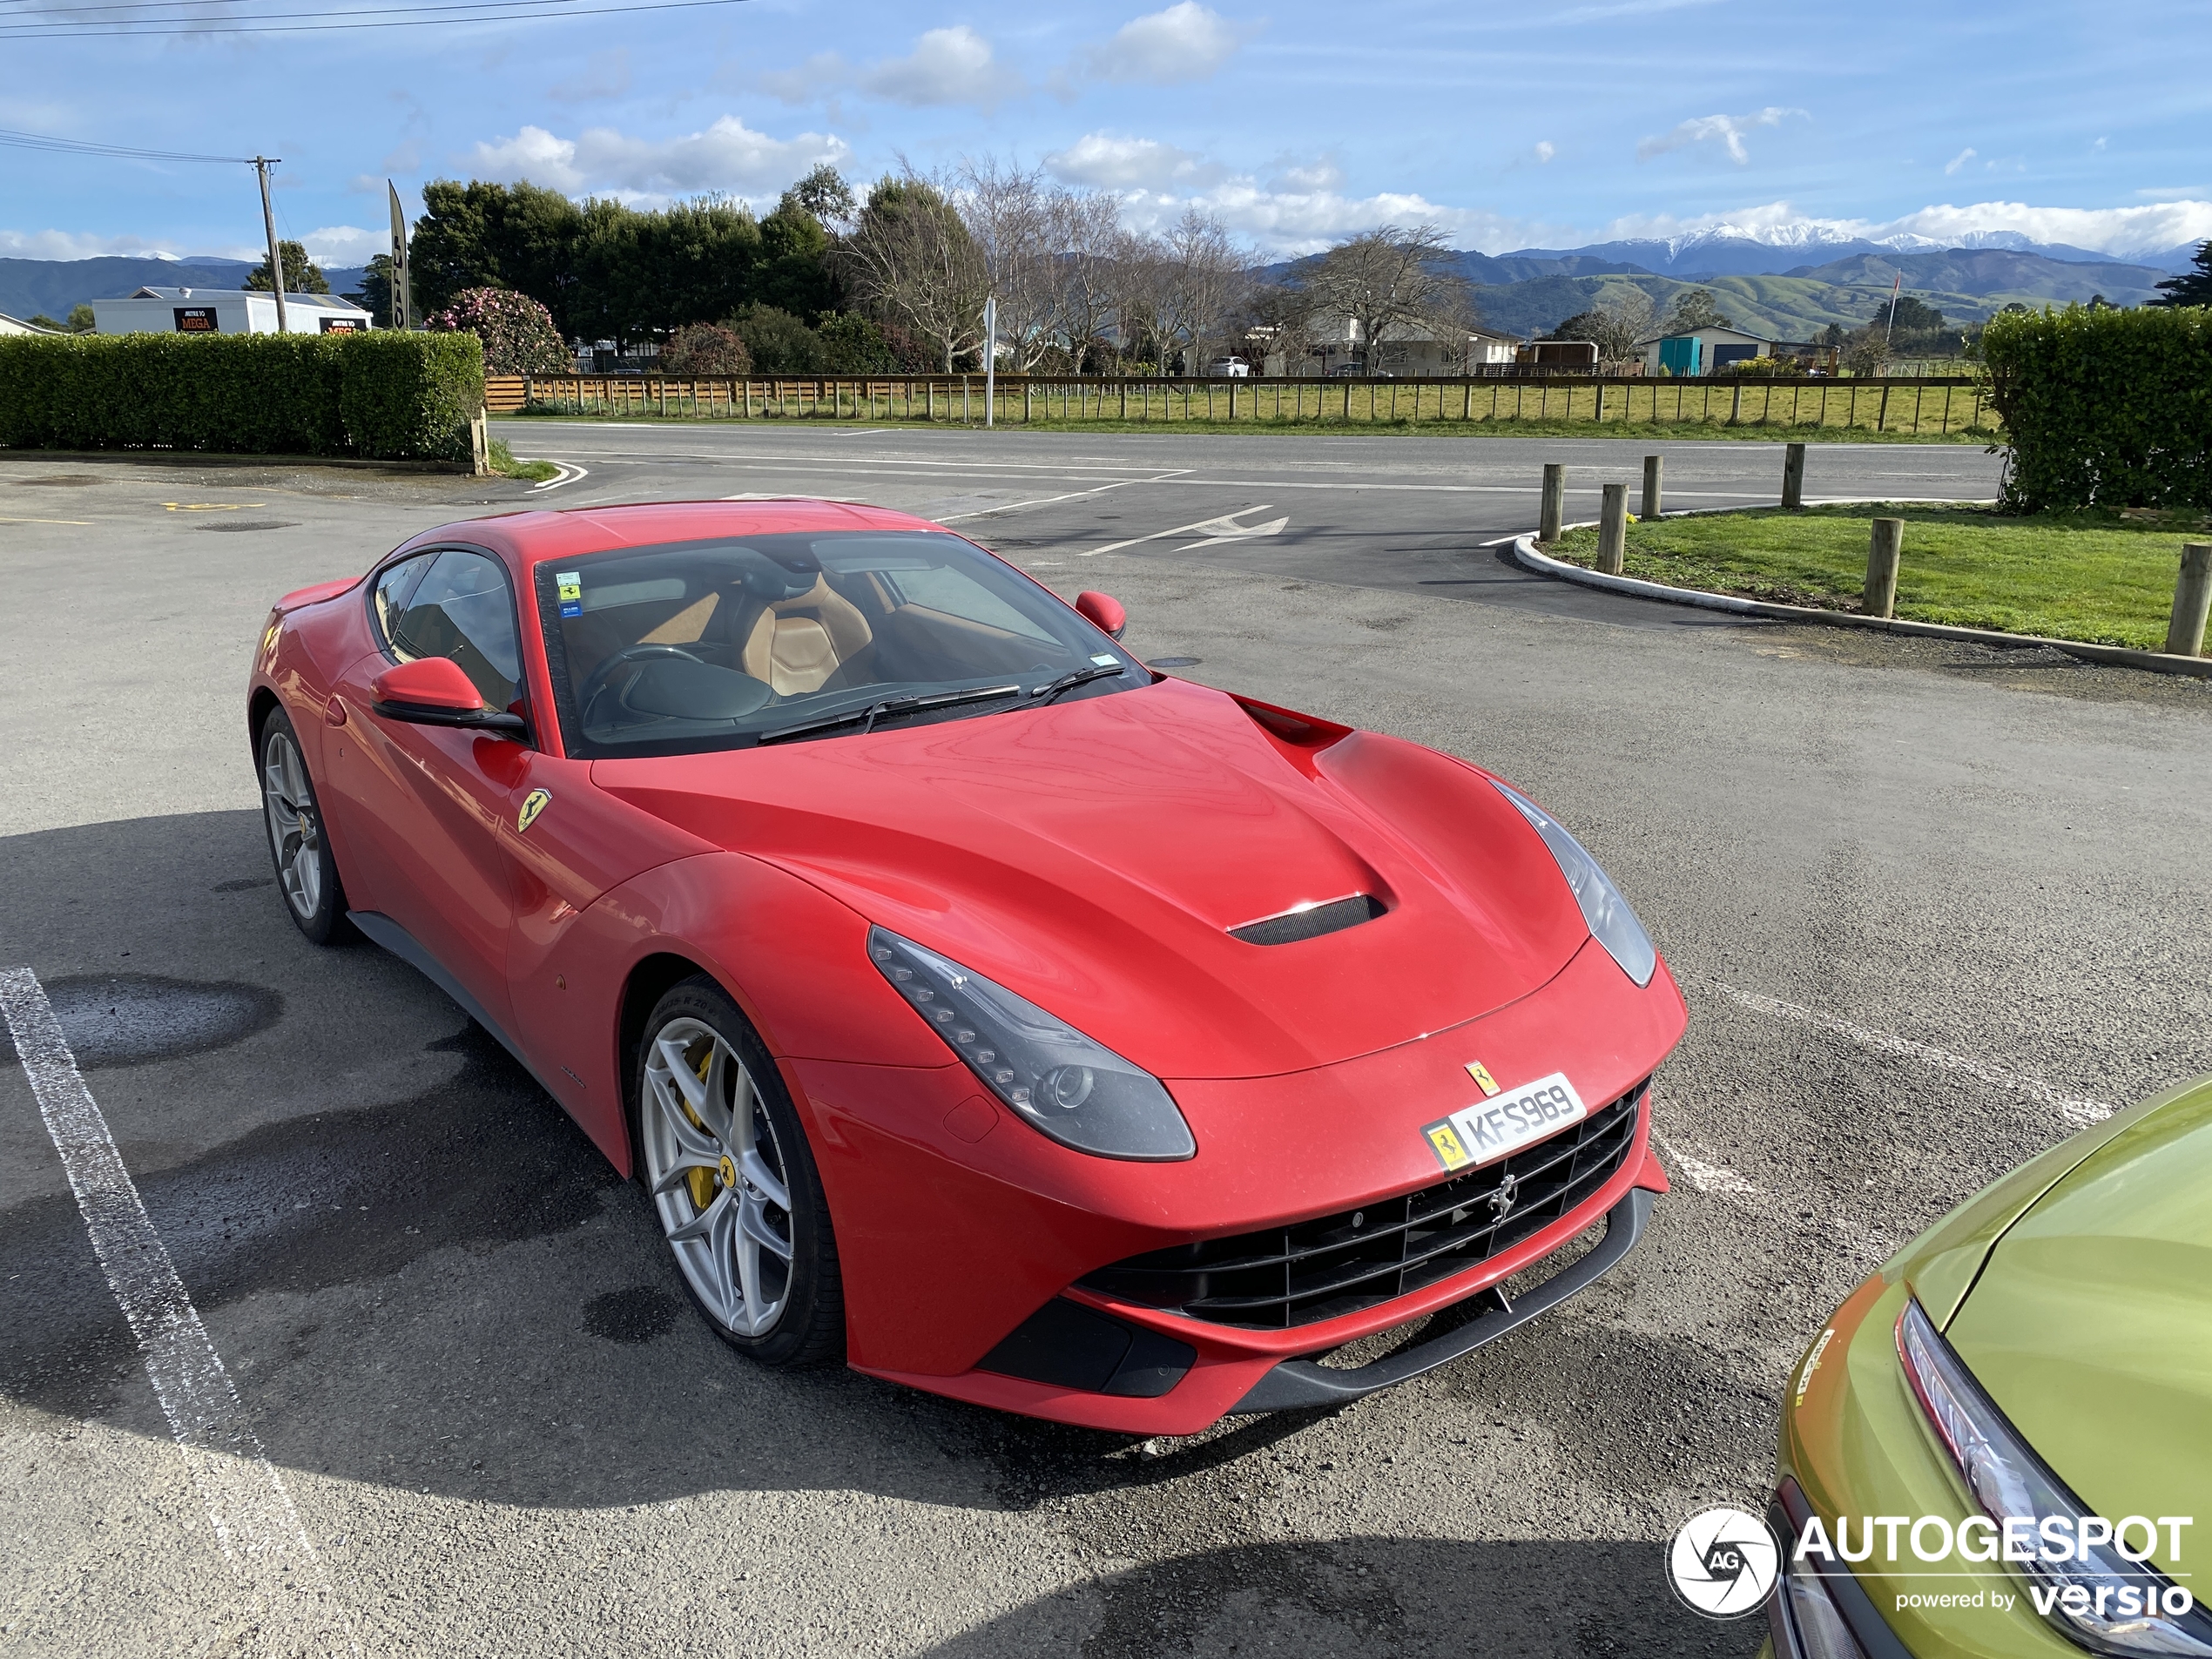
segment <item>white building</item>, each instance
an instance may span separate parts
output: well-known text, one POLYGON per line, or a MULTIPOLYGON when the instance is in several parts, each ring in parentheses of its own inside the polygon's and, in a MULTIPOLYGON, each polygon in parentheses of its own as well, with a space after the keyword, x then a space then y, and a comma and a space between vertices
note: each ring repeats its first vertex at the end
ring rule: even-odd
MULTIPOLYGON (((127 297, 93 300, 97 333, 103 334, 144 333, 227 334, 273 334, 279 331, 274 294, 248 290, 145 287, 127 297)), ((299 334, 364 332, 374 327, 370 313, 334 294, 286 293, 287 332, 299 334)))
POLYGON ((1676 341, 1696 341, 1695 351, 1681 347, 1665 354, 1676 360, 1665 363, 1670 374, 1710 375, 1734 363, 1770 354, 1777 341, 1731 327, 1710 326, 1683 331, 1681 334, 1656 335, 1636 341, 1634 349, 1643 358, 1645 373, 1656 375, 1662 366, 1662 346, 1676 341))
POLYGON ((1263 370, 1268 376, 1325 374, 1333 373, 1384 374, 1402 377, 1453 377, 1490 365, 1514 363, 1521 338, 1477 326, 1467 327, 1464 332, 1422 324, 1395 324, 1383 331, 1379 351, 1364 350, 1360 325, 1353 319, 1324 316, 1307 324, 1305 352, 1298 361, 1290 362, 1283 348, 1270 351, 1263 370))
POLYGON ((66 334, 67 330, 55 330, 0 313, 0 335, 19 334, 37 335, 55 335, 66 334))

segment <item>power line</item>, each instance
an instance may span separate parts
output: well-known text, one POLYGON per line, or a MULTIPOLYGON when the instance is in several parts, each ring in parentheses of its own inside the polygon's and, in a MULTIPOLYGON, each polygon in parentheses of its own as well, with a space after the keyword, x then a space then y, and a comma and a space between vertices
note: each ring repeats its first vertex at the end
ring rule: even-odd
MULTIPOLYGON (((0 19, 14 18, 19 21, 0 21, 0 29, 58 28, 96 30, 105 27, 127 28, 140 23, 192 22, 192 17, 111 18, 84 23, 47 21, 64 14, 155 11, 189 11, 226 0, 111 0, 107 3, 54 6, 15 0, 0 0, 0 19)), ((450 0, 445 3, 408 3, 366 9, 253 14, 228 10, 207 14, 202 21, 214 23, 230 19, 259 22, 296 17, 337 17, 531 7, 566 4, 568 0, 450 0)))
MULTIPOLYGON (((464 0, 455 9, 489 16, 435 17, 338 23, 279 23, 270 25, 206 23, 185 27, 143 27, 128 21, 54 26, 0 25, 0 38, 14 39, 160 37, 189 35, 265 34, 464 24, 685 10, 741 3, 745 0, 651 0, 646 3, 568 6, 556 0, 464 0), (513 6, 509 11, 495 10, 500 6, 513 6)), ((345 14, 310 13, 271 16, 320 16, 345 14)), ((148 19, 166 24, 175 19, 148 19)))
POLYGON ((0 145, 108 158, 240 165, 253 165, 253 158, 176 152, 99 144, 0 129, 0 145))

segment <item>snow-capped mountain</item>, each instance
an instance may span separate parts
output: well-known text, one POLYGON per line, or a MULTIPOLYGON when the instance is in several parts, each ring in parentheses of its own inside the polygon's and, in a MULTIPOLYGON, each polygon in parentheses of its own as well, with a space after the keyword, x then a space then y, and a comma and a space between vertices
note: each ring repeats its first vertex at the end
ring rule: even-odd
MULTIPOLYGON (((2123 257, 2063 243, 2040 242, 2015 229, 1973 230, 1942 239, 1912 231, 1811 219, 1721 222, 1674 236, 1620 239, 1568 249, 1524 249, 1498 257, 1503 260, 1599 260, 1637 266, 1656 274, 1672 276, 1778 274, 1792 269, 1862 253, 1943 252, 1963 247, 2033 253, 2068 263, 2111 263, 2123 257)), ((2168 248, 2130 253, 2123 261, 2176 272, 2188 269, 2197 244, 2189 242, 2168 248)))

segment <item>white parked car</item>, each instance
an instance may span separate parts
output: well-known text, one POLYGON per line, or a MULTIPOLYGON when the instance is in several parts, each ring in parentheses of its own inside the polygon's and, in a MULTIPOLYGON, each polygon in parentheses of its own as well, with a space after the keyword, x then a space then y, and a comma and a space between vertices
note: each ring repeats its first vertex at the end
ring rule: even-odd
POLYGON ((1209 367, 1209 375, 1218 378, 1248 378, 1251 374, 1251 366, 1241 359, 1224 358, 1213 361, 1209 367))

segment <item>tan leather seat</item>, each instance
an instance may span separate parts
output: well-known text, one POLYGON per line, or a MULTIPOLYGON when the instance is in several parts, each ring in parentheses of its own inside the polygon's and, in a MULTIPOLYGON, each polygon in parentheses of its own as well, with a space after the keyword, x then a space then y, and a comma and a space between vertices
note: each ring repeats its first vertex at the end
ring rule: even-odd
POLYGON ((861 611, 818 577, 814 587, 802 595, 766 604, 753 624, 739 651, 743 671, 768 684, 779 697, 801 694, 819 689, 841 665, 867 647, 873 639, 872 631, 861 611))

